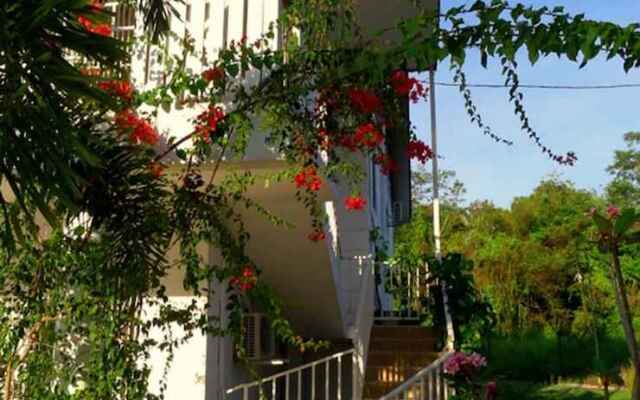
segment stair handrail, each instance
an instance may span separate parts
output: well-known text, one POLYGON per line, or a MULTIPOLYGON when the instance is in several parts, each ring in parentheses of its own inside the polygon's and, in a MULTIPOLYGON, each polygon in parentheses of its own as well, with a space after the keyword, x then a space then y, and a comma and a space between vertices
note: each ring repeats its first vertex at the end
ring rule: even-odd
POLYGON ((325 390, 328 386, 330 378, 326 372, 329 371, 330 361, 337 360, 337 390, 339 394, 342 389, 342 360, 344 356, 352 356, 352 366, 355 366, 355 349, 349 349, 299 366, 267 377, 251 382, 238 385, 225 391, 225 398, 234 393, 242 391, 242 400, 249 400, 249 389, 257 387, 259 392, 262 392, 262 386, 271 384, 271 393, 273 399, 278 393, 278 389, 276 384, 278 379, 285 377, 285 395, 288 400, 290 397, 290 383, 293 376, 297 374, 297 388, 298 394, 296 398, 300 398, 302 391, 302 372, 308 369, 312 370, 311 374, 312 384, 311 382, 312 397, 315 398, 316 384, 316 374, 317 366, 324 365, 325 371, 325 390))
POLYGON ((417 399, 427 399, 440 400, 447 399, 450 389, 447 381, 444 376, 443 369, 445 362, 453 352, 446 352, 433 362, 426 367, 419 371, 399 386, 387 394, 377 400, 397 400, 410 398, 417 399))

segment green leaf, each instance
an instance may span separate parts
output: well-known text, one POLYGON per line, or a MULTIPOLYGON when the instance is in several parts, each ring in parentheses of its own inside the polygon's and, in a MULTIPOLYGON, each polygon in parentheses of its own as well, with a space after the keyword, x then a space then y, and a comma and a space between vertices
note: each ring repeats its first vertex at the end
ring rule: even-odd
POLYGON ((634 223, 640 221, 640 215, 632 208, 626 208, 621 211, 620 216, 616 220, 614 226, 614 230, 616 234, 621 236, 625 234, 634 223))
POLYGON ((601 233, 608 233, 611 231, 612 227, 611 221, 604 217, 598 213, 593 214, 593 219, 596 225, 601 233))

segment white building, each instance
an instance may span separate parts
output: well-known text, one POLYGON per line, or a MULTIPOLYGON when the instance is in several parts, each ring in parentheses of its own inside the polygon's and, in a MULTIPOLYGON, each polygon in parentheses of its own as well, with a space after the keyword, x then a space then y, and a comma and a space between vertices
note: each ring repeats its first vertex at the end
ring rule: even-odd
MULTIPOLYGON (((407 221, 410 215, 409 159, 401 160, 401 172, 390 178, 380 173, 377 165, 362 159, 367 176, 362 193, 368 195, 366 211, 358 213, 347 212, 342 203, 349 190, 334 181, 324 186, 320 194, 328 219, 325 243, 314 243, 306 239, 311 225, 308 213, 295 199, 295 184, 279 183, 267 188, 257 184, 250 195, 273 212, 296 224, 294 229, 277 228, 260 216, 247 215, 248 228, 252 236, 248 250, 249 256, 264 268, 262 279, 273 287, 285 305, 285 314, 301 336, 330 340, 333 347, 321 354, 301 353, 295 349, 282 349, 273 340, 268 322, 262 318, 259 309, 249 311, 246 320, 248 350, 258 374, 264 378, 281 373, 277 379, 266 380, 262 386, 263 394, 270 399, 347 399, 374 398, 400 383, 433 359, 433 334, 414 328, 378 328, 372 333, 375 316, 384 317, 392 308, 383 284, 376 285, 372 259, 376 250, 369 233, 376 227, 385 241, 392 246, 394 226, 407 221), (423 356, 417 357, 402 359, 403 354, 423 356), (328 356, 328 360, 307 364, 328 356), (418 342, 418 350, 411 349, 418 342)), ((179 39, 187 33, 194 39, 196 50, 207 57, 205 63, 202 56, 188 58, 187 67, 197 73, 214 60, 218 51, 232 41, 246 37, 250 43, 259 38, 286 7, 286 0, 185 0, 185 4, 173 2, 183 18, 171 18, 171 29, 179 39)), ((236 358, 232 338, 200 336, 193 338, 178 350, 168 373, 166 398, 170 400, 258 399, 258 385, 236 387, 256 380, 236 358)), ((138 48, 132 58, 132 78, 139 89, 149 89, 163 81, 166 56, 182 52, 176 39, 167 39, 168 55, 153 46, 138 48)), ((358 0, 358 13, 364 25, 374 31, 394 25, 397 19, 412 14, 411 0, 358 0)), ((244 161, 222 163, 222 171, 240 168, 255 171, 276 171, 287 167, 266 145, 256 133, 244 161)), ((189 120, 197 111, 173 106, 160 111, 155 122, 159 132, 189 133, 189 120)), ((226 283, 211 282, 212 292, 210 314, 225 319, 226 283)), ((115 35, 124 36, 135 29, 135 13, 119 5, 116 10, 115 35)), ((192 300, 182 289, 180 274, 177 270, 167 284, 172 301, 187 302, 192 300)), ((158 366, 152 379, 156 381, 163 375, 164 359, 159 353, 153 360, 158 366)), ((204 249, 203 253, 212 264, 220 259, 215 249, 204 249)), ((437 0, 430 0, 429 4, 434 7, 437 0)))

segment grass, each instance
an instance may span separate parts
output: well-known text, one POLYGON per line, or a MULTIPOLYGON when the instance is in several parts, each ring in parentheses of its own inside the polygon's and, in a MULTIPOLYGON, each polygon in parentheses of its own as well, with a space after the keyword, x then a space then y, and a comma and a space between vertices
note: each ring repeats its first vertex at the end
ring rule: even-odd
MULTIPOLYGON (((549 386, 545 386, 537 384, 518 382, 500 382, 498 399, 501 400, 603 400, 604 396, 602 391, 579 388, 574 386, 564 384, 549 386)), ((625 391, 611 391, 610 400, 628 400, 631 398, 629 393, 625 391)))

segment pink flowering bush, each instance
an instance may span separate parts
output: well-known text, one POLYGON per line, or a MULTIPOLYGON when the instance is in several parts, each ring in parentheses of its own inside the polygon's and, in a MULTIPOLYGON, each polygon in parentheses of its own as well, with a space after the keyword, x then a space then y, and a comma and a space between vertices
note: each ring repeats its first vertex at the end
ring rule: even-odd
POLYGON ((490 388, 488 387, 482 390, 483 387, 478 379, 481 371, 487 364, 486 358, 478 353, 455 352, 448 357, 443 366, 444 372, 448 379, 456 389, 456 393, 453 399, 458 400, 472 400, 484 398, 489 399, 493 399, 496 391, 495 382, 490 388), (484 393, 484 397, 480 396, 484 393))

